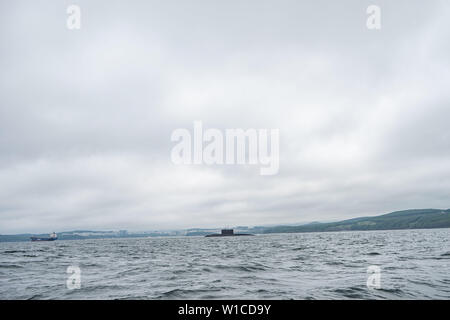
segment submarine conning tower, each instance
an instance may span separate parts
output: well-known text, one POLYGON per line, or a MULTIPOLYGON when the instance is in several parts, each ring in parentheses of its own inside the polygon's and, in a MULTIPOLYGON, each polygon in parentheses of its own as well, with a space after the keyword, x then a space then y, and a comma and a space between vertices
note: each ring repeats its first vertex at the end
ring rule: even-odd
POLYGON ((205 235, 205 237, 219 237, 236 236, 253 236, 252 234, 236 233, 235 234, 233 229, 222 229, 220 234, 217 233, 205 235))

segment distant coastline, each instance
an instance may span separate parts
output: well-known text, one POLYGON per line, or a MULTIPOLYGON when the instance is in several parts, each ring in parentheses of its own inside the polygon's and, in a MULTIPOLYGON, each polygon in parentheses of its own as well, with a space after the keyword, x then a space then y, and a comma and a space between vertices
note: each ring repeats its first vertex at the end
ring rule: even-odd
MULTIPOLYGON (((450 209, 412 209, 393 212, 377 216, 355 218, 334 222, 323 223, 319 222, 297 225, 261 226, 252 227, 240 226, 233 228, 238 232, 245 232, 255 234, 286 233, 319 232, 348 231, 391 230, 418 229, 450 228, 450 209)), ((192 228, 186 230, 160 231, 136 232, 129 232, 125 230, 113 231, 98 231, 80 230, 64 232, 58 232, 58 239, 63 240, 102 239, 127 238, 150 237, 185 236, 204 236, 218 231, 222 228, 192 228)), ((23 234, 0 235, 0 242, 6 242, 29 241, 31 236, 48 236, 48 234, 35 234, 25 233, 23 234)))
POLYGON ((450 228, 450 209, 443 210, 439 209, 414 209, 410 210, 406 210, 393 212, 377 216, 356 218, 330 223, 312 223, 304 225, 294 226, 279 226, 266 229, 264 233, 320 232, 343 231, 390 230, 415 229, 450 228))

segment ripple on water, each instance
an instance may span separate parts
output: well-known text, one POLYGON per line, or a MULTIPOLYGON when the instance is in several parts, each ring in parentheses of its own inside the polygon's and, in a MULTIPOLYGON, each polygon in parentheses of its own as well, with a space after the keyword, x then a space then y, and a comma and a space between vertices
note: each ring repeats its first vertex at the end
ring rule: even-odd
POLYGON ((0 243, 0 298, 11 299, 89 299, 93 298, 102 299, 199 299, 203 298, 268 299, 275 298, 290 299, 393 299, 450 298, 449 258, 450 228, 437 230, 348 232, 261 235, 245 239, 211 239, 199 237, 153 238, 131 239, 58 241, 51 245, 35 244, 30 242, 14 243, 0 243), (65 283, 68 276, 66 270, 69 265, 77 265, 81 268, 82 290, 67 290, 65 283), (366 288, 367 267, 374 264, 381 267, 381 290, 370 290, 366 288))
POLYGON ((0 268, 5 269, 17 269, 24 268, 24 266, 16 264, 0 264, 0 268))
POLYGON ((25 253, 28 251, 22 250, 7 250, 2 252, 5 254, 9 254, 18 253, 25 253))
POLYGON ((332 289, 332 292, 338 294, 338 295, 346 298, 357 299, 362 299, 366 296, 367 290, 367 288, 363 288, 355 286, 351 286, 351 287, 342 288, 332 289))

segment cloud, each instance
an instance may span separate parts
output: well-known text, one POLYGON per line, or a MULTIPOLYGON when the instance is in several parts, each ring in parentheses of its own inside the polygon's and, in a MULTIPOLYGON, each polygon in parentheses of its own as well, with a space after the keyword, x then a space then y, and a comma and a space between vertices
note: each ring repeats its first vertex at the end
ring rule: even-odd
POLYGON ((67 4, 43 1, 2 3, 0 17, 1 53, 0 68, 0 233, 45 232, 83 228, 141 230, 304 222, 347 218, 409 208, 448 207, 450 180, 450 137, 446 122, 450 115, 448 87, 450 80, 449 52, 450 7, 442 1, 431 1, 425 6, 421 1, 381 1, 382 29, 375 31, 366 29, 366 11, 369 1, 208 1, 178 2, 132 1, 127 3, 104 1, 77 1, 82 13, 82 30, 68 31, 65 24, 67 4), (259 176, 259 166, 176 166, 170 161, 171 133, 178 128, 192 129, 194 120, 201 120, 205 128, 280 129, 280 170, 277 176, 259 176))

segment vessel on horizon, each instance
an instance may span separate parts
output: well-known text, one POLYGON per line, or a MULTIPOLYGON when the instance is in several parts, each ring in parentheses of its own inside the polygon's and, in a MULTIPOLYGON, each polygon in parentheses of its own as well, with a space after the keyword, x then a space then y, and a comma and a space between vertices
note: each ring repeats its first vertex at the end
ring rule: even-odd
POLYGON ((57 234, 54 232, 50 234, 48 238, 36 237, 34 236, 30 237, 31 241, 54 241, 58 239, 57 234))

